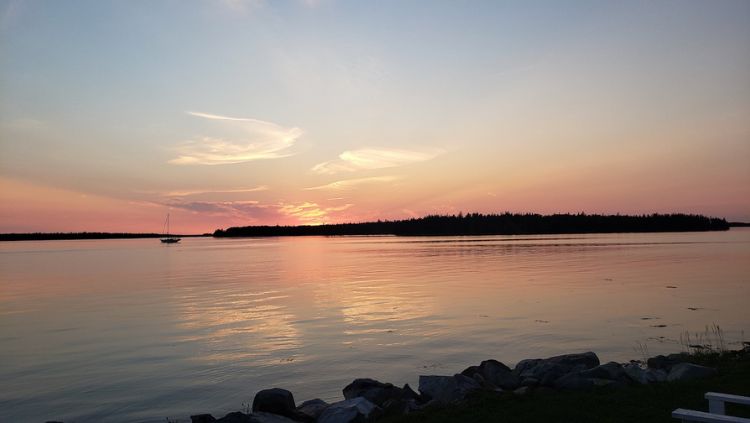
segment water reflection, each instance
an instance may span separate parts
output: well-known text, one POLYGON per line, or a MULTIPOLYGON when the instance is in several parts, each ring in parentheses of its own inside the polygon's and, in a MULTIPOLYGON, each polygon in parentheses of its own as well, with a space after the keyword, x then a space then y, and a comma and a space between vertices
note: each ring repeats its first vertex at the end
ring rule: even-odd
POLYGON ((190 334, 181 340, 202 341, 206 352, 192 358, 211 362, 253 360, 256 365, 268 365, 286 362, 278 356, 294 357, 294 351, 301 346, 300 334, 294 323, 296 316, 289 312, 286 302, 288 296, 277 290, 249 292, 237 292, 237 286, 232 289, 215 289, 208 292, 185 286, 180 293, 173 298, 179 310, 178 326, 190 334))
POLYGON ((291 389, 300 401, 316 396, 333 401, 341 397, 340 389, 355 377, 372 377, 395 383, 415 383, 419 373, 451 374, 482 359, 495 358, 510 364, 523 358, 592 349, 604 360, 627 360, 638 356, 634 349, 638 342, 647 344, 651 354, 674 352, 680 348, 676 341, 684 331, 699 332, 714 322, 722 326, 728 339, 739 338, 750 321, 750 311, 744 303, 750 295, 750 230, 736 230, 718 233, 632 234, 565 236, 433 238, 366 237, 350 238, 187 239, 173 249, 145 240, 60 241, 0 244, 0 376, 14 390, 0 390, 0 421, 42 421, 56 419, 79 421, 162 420, 189 410, 222 413, 236 409, 262 387, 281 386, 291 389))

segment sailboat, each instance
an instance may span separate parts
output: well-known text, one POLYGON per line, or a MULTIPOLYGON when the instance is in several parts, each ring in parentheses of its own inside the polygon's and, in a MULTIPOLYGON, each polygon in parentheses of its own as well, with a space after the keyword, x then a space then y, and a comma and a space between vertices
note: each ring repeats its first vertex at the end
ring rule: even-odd
POLYGON ((170 230, 169 228, 170 216, 168 212, 164 225, 166 237, 159 240, 163 243, 165 243, 169 244, 178 242, 182 239, 175 237, 173 237, 169 235, 170 230))

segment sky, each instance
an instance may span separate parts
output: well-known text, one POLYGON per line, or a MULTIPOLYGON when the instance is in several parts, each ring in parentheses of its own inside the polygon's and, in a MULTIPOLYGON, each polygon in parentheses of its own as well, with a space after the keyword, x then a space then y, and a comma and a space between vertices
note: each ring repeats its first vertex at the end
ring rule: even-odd
POLYGON ((750 1, 466 1, 218 0, 46 1, 0 0, 0 232, 59 231, 111 231, 160 232, 167 212, 175 233, 202 233, 237 225, 338 223, 464 212, 698 213, 750 222, 750 1))

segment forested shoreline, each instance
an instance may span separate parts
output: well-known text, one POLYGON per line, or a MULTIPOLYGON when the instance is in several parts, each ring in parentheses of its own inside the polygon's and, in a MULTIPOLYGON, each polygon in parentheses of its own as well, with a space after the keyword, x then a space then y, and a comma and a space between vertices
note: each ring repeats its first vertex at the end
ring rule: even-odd
POLYGON ((421 236, 480 235, 519 235, 544 234, 601 233, 637 232, 717 231, 728 230, 730 226, 726 219, 687 214, 615 215, 581 214, 554 214, 550 215, 532 214, 490 214, 471 213, 452 215, 433 215, 417 218, 402 220, 316 225, 284 226, 246 226, 215 230, 213 237, 312 236, 375 235, 421 236))

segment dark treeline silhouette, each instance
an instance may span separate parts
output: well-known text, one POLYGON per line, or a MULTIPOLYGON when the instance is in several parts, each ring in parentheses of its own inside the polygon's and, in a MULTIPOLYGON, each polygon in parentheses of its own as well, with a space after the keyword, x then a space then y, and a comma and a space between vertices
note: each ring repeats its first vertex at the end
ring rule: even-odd
POLYGON ((320 225, 316 226, 259 226, 231 227, 225 230, 219 229, 214 232, 214 237, 247 237, 320 235, 327 236, 350 235, 389 235, 412 236, 467 235, 505 235, 639 232, 715 231, 730 229, 726 219, 684 214, 619 215, 565 214, 542 215, 538 214, 487 214, 471 213, 454 215, 433 215, 405 220, 320 225))
MULTIPOLYGON (((86 239, 117 239, 140 238, 156 238, 165 237, 165 234, 151 233, 120 233, 98 232, 78 232, 74 233, 8 233, 0 234, 0 241, 13 241, 36 240, 63 240, 86 239)), ((173 236, 184 237, 192 235, 170 235, 173 236)))

